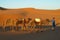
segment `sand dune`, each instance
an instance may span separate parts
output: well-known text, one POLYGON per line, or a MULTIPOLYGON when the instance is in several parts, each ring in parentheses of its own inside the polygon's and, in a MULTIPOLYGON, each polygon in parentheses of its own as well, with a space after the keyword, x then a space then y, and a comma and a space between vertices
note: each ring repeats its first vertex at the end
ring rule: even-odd
POLYGON ((47 19, 52 19, 52 17, 55 17, 57 22, 60 22, 60 10, 45 10, 32 8, 24 8, 20 9, 12 9, 4 10, 0 10, 0 24, 4 25, 1 23, 6 22, 6 20, 10 18, 11 19, 15 20, 16 22, 16 19, 21 18, 32 18, 32 19, 36 18, 40 18, 44 19, 49 18, 47 19))

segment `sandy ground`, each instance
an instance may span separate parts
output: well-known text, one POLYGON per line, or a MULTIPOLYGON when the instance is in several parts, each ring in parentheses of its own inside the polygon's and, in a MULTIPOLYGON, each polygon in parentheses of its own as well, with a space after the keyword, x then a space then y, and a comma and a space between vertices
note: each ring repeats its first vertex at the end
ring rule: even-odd
POLYGON ((31 32, 33 33, 25 32, 21 32, 23 31, 17 32, 0 32, 0 40, 60 40, 60 28, 56 28, 56 30, 54 31, 50 30, 42 32, 36 32, 38 33, 33 32, 35 33, 31 32))

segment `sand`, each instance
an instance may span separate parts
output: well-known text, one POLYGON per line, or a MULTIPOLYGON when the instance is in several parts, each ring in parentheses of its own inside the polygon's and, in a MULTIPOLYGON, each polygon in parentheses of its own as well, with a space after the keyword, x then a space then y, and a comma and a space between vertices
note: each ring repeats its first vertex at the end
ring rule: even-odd
POLYGON ((0 32, 0 40, 60 40, 60 28, 57 27, 55 31, 50 30, 41 32, 36 33, 34 32, 30 33, 24 32, 26 33, 22 32, 0 32))

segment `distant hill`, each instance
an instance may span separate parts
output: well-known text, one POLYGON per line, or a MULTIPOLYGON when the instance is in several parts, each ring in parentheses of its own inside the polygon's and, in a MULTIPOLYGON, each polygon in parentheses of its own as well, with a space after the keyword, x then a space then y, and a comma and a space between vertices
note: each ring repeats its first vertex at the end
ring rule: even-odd
POLYGON ((0 7, 0 10, 7 10, 7 8, 0 7))

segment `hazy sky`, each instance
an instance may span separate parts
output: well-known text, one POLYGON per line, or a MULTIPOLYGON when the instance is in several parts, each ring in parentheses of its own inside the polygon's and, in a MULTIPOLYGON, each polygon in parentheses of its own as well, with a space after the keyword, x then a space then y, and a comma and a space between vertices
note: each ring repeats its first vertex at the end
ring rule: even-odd
POLYGON ((58 9, 59 8, 60 10, 60 0, 0 0, 0 5, 1 7, 10 8, 27 8, 25 7, 32 8, 30 7, 34 8, 45 9, 58 9))

